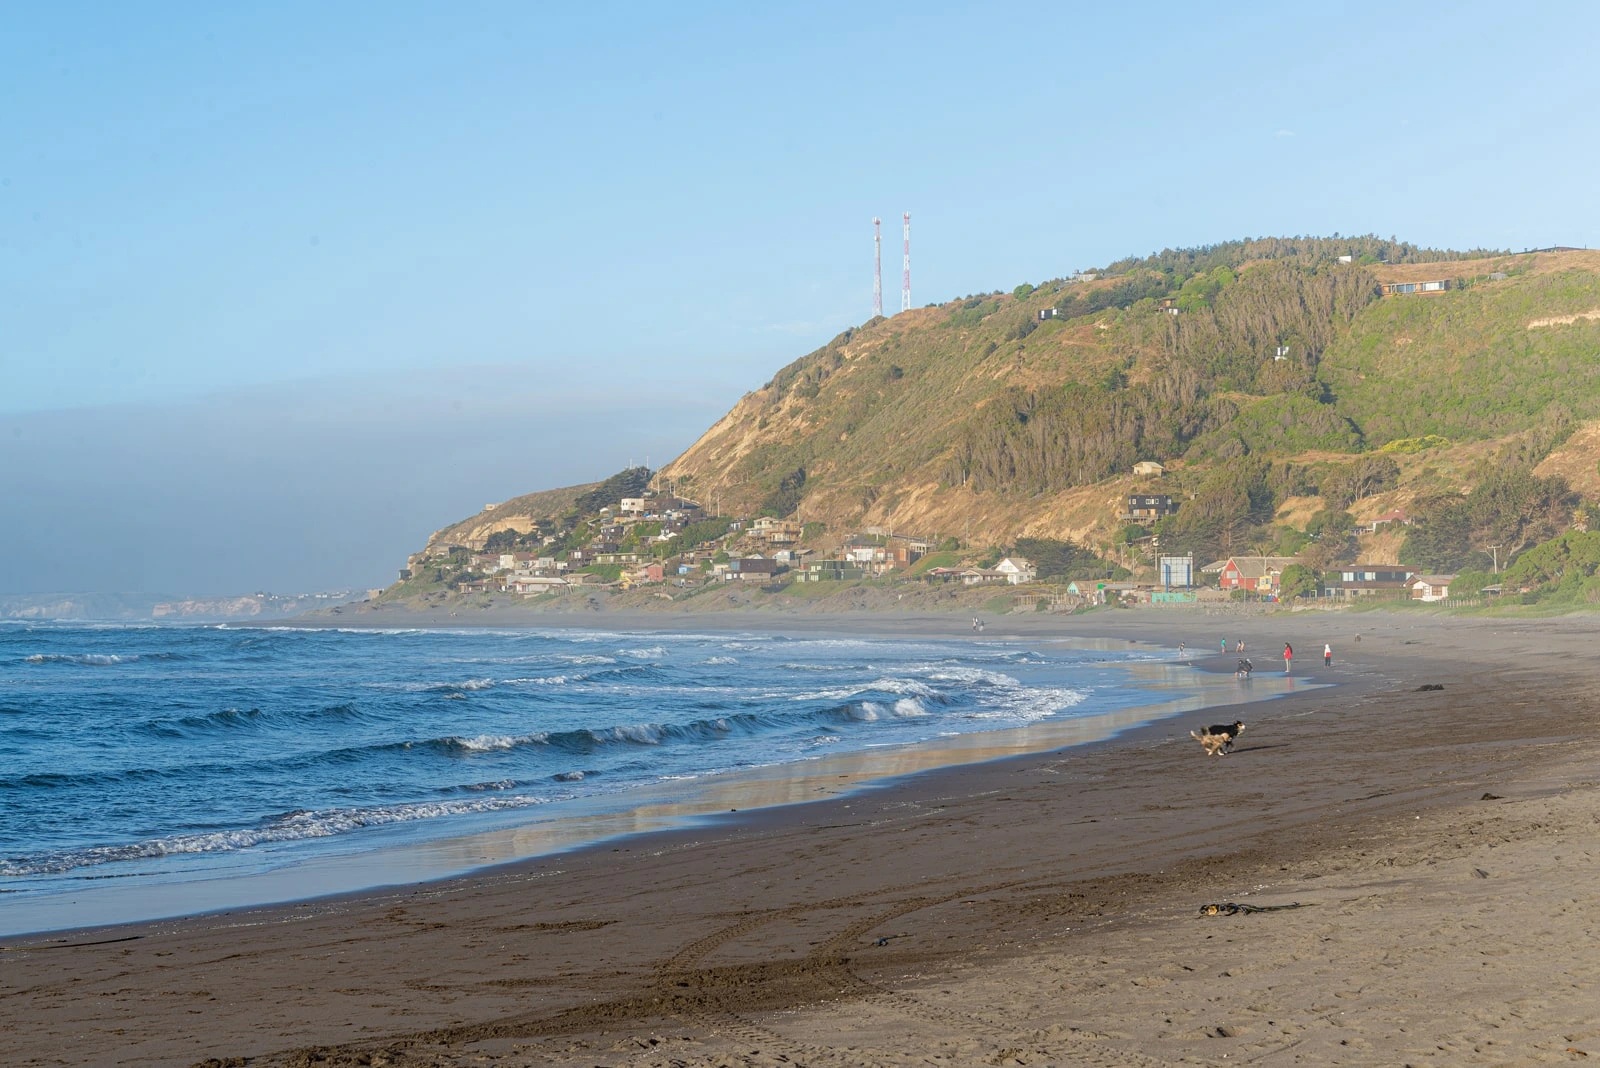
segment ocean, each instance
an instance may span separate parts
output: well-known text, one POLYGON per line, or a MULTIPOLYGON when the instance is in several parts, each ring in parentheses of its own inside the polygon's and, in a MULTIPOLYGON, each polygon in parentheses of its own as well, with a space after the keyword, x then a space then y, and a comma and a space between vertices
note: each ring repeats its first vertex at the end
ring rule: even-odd
POLYGON ((1132 675, 1137 666, 1173 662, 1174 652, 1126 645, 1093 650, 1036 640, 920 640, 538 629, 354 630, 216 626, 0 625, 0 895, 80 893, 91 881, 230 877, 407 843, 457 837, 571 810, 598 799, 625 806, 630 795, 733 773, 800 765, 825 756, 1099 714, 1152 703, 1152 687, 1132 675))

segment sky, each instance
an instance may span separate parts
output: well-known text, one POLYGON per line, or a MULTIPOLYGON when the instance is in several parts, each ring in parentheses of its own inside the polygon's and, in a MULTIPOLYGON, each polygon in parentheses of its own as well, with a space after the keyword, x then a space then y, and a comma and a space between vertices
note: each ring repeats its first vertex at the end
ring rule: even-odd
POLYGON ((1132 254, 1250 236, 1370 232, 1450 248, 1600 244, 1592 180, 1600 154, 1600 7, 1591 4, 1311 5, 1004 7, 977 5, 283 4, 37 5, 0 12, 0 521, 0 593, 143 589, 197 595, 384 585, 429 532, 492 500, 605 475, 647 454, 657 467, 774 370, 871 315, 871 217, 885 219, 886 308, 898 309, 898 217, 911 211, 916 305, 1053 278, 1132 254))

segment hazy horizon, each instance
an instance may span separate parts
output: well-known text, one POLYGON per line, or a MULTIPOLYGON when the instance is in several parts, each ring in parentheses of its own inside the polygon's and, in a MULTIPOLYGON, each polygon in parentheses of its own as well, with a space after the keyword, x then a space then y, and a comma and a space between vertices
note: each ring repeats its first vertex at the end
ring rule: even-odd
POLYGON ((430 532, 496 501, 534 490, 600 479, 632 461, 660 464, 681 450, 737 395, 652 392, 601 404, 593 389, 519 368, 479 368, 475 374, 415 374, 399 379, 356 376, 230 392, 198 401, 0 415, 0 497, 30 503, 0 526, 0 557, 10 561, 0 594, 87 592, 222 596, 262 590, 283 593, 386 586, 430 532))

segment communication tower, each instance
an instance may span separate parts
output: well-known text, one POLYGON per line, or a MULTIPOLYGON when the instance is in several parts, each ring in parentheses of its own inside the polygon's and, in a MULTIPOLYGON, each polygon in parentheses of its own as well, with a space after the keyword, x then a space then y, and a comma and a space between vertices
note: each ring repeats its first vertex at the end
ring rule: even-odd
POLYGON ((882 317, 881 262, 881 220, 875 216, 873 220, 874 230, 875 262, 873 297, 873 317, 882 317))
POLYGON ((911 306, 910 255, 909 251, 910 235, 910 216, 908 211, 903 214, 903 268, 902 291, 902 312, 910 310, 911 306))

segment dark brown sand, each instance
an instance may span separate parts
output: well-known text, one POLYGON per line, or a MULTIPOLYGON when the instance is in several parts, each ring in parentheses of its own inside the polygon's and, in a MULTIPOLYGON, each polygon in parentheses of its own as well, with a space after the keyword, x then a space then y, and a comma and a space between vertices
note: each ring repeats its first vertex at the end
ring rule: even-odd
MULTIPOLYGON (((1107 743, 932 772, 840 799, 728 817, 712 827, 643 837, 437 884, 198 918, 8 941, 0 950, 0 1063, 633 1065, 1554 1063, 1600 1056, 1600 805, 1594 653, 1600 621, 1466 622, 1398 615, 1305 613, 1252 619, 1133 611, 1077 620, 998 622, 988 632, 1090 633, 1215 649, 1219 636, 1246 638, 1259 671, 1272 667, 1285 639, 1295 642, 1298 674, 1319 675, 1322 642, 1334 643, 1337 687, 1237 709, 1249 726, 1233 755, 1208 760, 1187 734, 1198 722, 1234 719, 1229 709, 1156 724, 1107 743), (1224 901, 1308 906, 1253 915, 1200 917, 1200 905, 1224 901)), ((962 620, 895 621, 891 627, 957 632, 962 620)))

